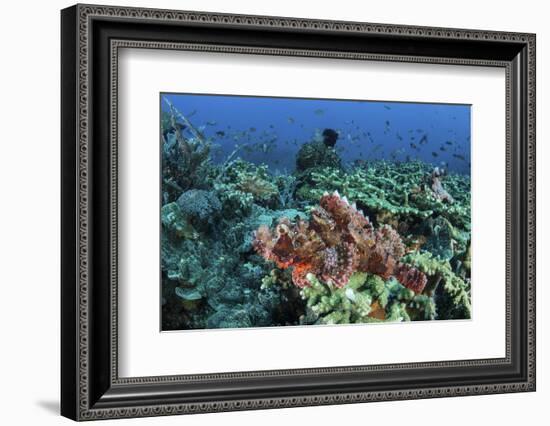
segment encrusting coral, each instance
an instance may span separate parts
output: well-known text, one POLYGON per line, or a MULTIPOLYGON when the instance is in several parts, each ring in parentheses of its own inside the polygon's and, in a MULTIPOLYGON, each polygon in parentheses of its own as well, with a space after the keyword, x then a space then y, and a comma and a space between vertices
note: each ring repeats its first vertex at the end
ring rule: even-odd
POLYGON ((368 272, 386 279, 393 276, 403 285, 417 293, 421 293, 426 283, 426 276, 416 269, 400 262, 401 257, 405 254, 405 247, 400 237, 395 230, 387 225, 375 230, 367 218, 354 206, 336 192, 323 195, 320 200, 320 205, 312 209, 310 221, 300 220, 293 224, 288 218, 282 218, 273 231, 263 225, 256 231, 253 245, 257 252, 266 259, 275 262, 278 267, 283 269, 293 267, 292 277, 294 284, 301 288, 309 286, 308 274, 312 274, 326 282, 339 287, 345 287, 354 272, 368 272))

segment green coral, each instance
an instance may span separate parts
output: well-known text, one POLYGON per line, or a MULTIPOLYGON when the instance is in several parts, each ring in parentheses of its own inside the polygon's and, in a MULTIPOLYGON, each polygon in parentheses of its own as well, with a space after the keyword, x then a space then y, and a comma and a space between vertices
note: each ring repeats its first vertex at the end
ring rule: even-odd
POLYGON ((471 318, 471 312, 470 283, 468 279, 464 280, 454 273, 449 261, 435 257, 429 252, 408 253, 402 260, 416 267, 423 272, 429 277, 428 285, 432 294, 438 299, 438 317, 448 319, 467 319, 471 318))
POLYGON ((461 175, 453 174, 445 177, 444 186, 454 199, 454 203, 445 202, 437 198, 427 186, 427 179, 431 172, 430 166, 422 162, 393 163, 382 161, 368 163, 368 167, 357 167, 347 172, 337 168, 324 168, 313 171, 310 176, 312 183, 304 185, 299 189, 297 194, 302 200, 311 201, 319 199, 324 193, 336 191, 345 196, 351 201, 368 209, 371 213, 388 215, 395 218, 405 219, 414 218, 422 220, 434 215, 441 215, 450 221, 453 225, 466 230, 470 230, 470 193, 469 180, 461 175))
MULTIPOLYGON (((405 321, 429 319, 435 319, 435 304, 433 298, 423 295, 417 295, 411 290, 404 287, 393 278, 385 281, 380 276, 359 272, 355 272, 346 286, 339 288, 325 284, 312 274, 308 275, 309 286, 302 289, 300 293, 302 298, 306 301, 306 308, 308 313, 305 319, 305 323, 324 324, 338 324, 361 323, 388 321, 405 321)), ((265 281, 271 281, 277 277, 272 276, 265 281)))
POLYGON ((223 168, 219 176, 214 180, 213 185, 224 207, 224 210, 229 217, 236 215, 245 216, 249 214, 254 203, 267 207, 277 207, 279 191, 278 187, 269 173, 267 166, 264 165, 258 166, 240 159, 238 159, 223 168))

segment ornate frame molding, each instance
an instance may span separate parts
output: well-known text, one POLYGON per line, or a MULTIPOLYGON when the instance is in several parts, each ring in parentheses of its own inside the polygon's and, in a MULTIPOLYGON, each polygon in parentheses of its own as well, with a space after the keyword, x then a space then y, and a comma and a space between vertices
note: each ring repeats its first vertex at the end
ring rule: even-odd
POLYGON ((74 46, 66 46, 66 57, 75 61, 66 69, 74 73, 75 104, 63 108, 76 108, 74 138, 65 139, 63 145, 74 144, 75 157, 65 161, 75 161, 73 189, 74 199, 66 199, 75 213, 75 246, 66 262, 74 262, 75 276, 64 281, 63 291, 73 290, 76 303, 72 310, 67 308, 62 321, 74 320, 76 327, 76 336, 66 337, 66 351, 76 354, 70 378, 75 378, 74 384, 61 380, 68 391, 78 392, 74 402, 62 392, 63 414, 79 420, 176 414, 393 400, 529 391, 535 390, 535 38, 534 34, 346 22, 274 17, 81 5, 65 10, 66 37, 74 36, 74 46), (227 52, 225 53, 309 56, 330 58, 385 61, 437 63, 502 67, 506 68, 507 140, 506 190, 507 194, 506 331, 506 358, 496 359, 352 367, 335 367, 316 369, 214 374, 194 376, 169 376, 122 379, 118 377, 117 360, 117 208, 117 131, 116 127, 118 52, 119 48, 145 48, 227 52), (271 47, 261 47, 156 41, 111 39, 109 48, 110 64, 110 179, 110 326, 109 335, 111 350, 108 385, 115 390, 126 386, 147 385, 285 376, 323 375, 419 368, 467 367, 512 364, 512 287, 514 279, 510 258, 513 252, 512 218, 513 164, 512 139, 518 130, 510 127, 515 109, 512 99, 518 89, 515 85, 525 84, 524 124, 526 128, 525 153, 525 184, 523 188, 526 205, 526 254, 525 313, 526 323, 525 372, 521 380, 490 384, 443 386, 420 388, 402 387, 396 390, 325 393, 302 396, 281 396, 194 402, 169 402, 153 404, 114 404, 109 400, 102 404, 90 387, 91 376, 95 371, 90 362, 92 350, 90 279, 91 261, 91 217, 94 207, 91 203, 92 174, 90 157, 92 97, 91 60, 93 45, 92 24, 95 20, 126 21, 155 24, 210 25, 236 28, 272 29, 296 32, 312 31, 329 34, 374 35, 384 37, 409 37, 415 40, 474 41, 515 45, 525 50, 524 57, 526 73, 524 83, 513 80, 516 64, 511 60, 386 54, 271 47))

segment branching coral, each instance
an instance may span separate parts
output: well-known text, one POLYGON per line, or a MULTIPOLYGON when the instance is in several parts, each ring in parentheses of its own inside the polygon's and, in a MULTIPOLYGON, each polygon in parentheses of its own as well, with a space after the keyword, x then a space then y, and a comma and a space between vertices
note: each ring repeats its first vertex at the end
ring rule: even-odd
POLYGON ((340 288, 345 286, 354 272, 368 272, 387 279, 393 276, 403 285, 417 293, 421 293, 426 283, 426 276, 419 271, 400 262, 400 258, 405 254, 405 248, 397 232, 387 225, 375 230, 365 215, 336 192, 330 195, 326 194, 321 197, 320 205, 312 209, 310 221, 299 220, 294 223, 283 217, 273 231, 266 226, 262 226, 256 231, 253 245, 257 252, 267 260, 273 261, 281 270, 293 266, 292 279, 295 285, 302 288, 310 286, 310 282, 307 278, 309 274, 340 288))
POLYGON ((471 318, 471 310, 470 287, 469 280, 464 280, 454 273, 449 262, 435 257, 429 252, 417 253, 408 253, 404 258, 405 261, 413 265, 429 277, 428 289, 431 294, 438 299, 438 316, 447 319, 458 318, 467 319, 471 318))
MULTIPOLYGON (((306 313, 300 322, 304 324, 336 324, 365 323, 385 321, 404 321, 430 319, 435 319, 435 305, 433 299, 427 296, 415 293, 411 290, 404 287, 393 278, 385 280, 379 276, 362 272, 356 272, 351 276, 347 285, 342 288, 327 285, 310 273, 307 277, 310 285, 301 289, 300 294, 306 304, 306 313)), ((272 274, 269 278, 273 279, 278 276, 272 274)))
POLYGON ((441 215, 448 219, 453 225, 466 230, 470 229, 470 195, 469 180, 460 175, 450 174, 445 177, 445 188, 436 186, 436 190, 443 190, 455 201, 451 203, 434 192, 431 176, 432 171, 428 165, 419 162, 393 163, 378 161, 368 163, 364 166, 354 168, 348 171, 343 171, 337 168, 322 168, 311 172, 311 184, 302 186, 297 193, 297 197, 310 202, 316 200, 326 191, 331 192, 336 190, 352 201, 363 207, 381 223, 390 223, 395 226, 404 220, 409 221, 414 219, 421 221, 433 215, 441 215))
POLYGON ((239 159, 238 159, 225 166, 224 172, 214 180, 213 185, 221 200, 227 213, 233 215, 236 213, 241 216, 245 216, 249 213, 253 203, 268 207, 272 207, 278 204, 279 192, 277 185, 273 182, 266 166, 257 166, 239 159))

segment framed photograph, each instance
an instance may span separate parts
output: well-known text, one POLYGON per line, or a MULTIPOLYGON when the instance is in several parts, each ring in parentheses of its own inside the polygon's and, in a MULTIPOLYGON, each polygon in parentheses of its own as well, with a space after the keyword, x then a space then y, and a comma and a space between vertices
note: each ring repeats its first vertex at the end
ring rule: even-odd
POLYGON ((62 342, 61 413, 74 420, 84 420, 535 391, 535 34, 114 7, 77 5, 61 11, 62 85, 62 342))

